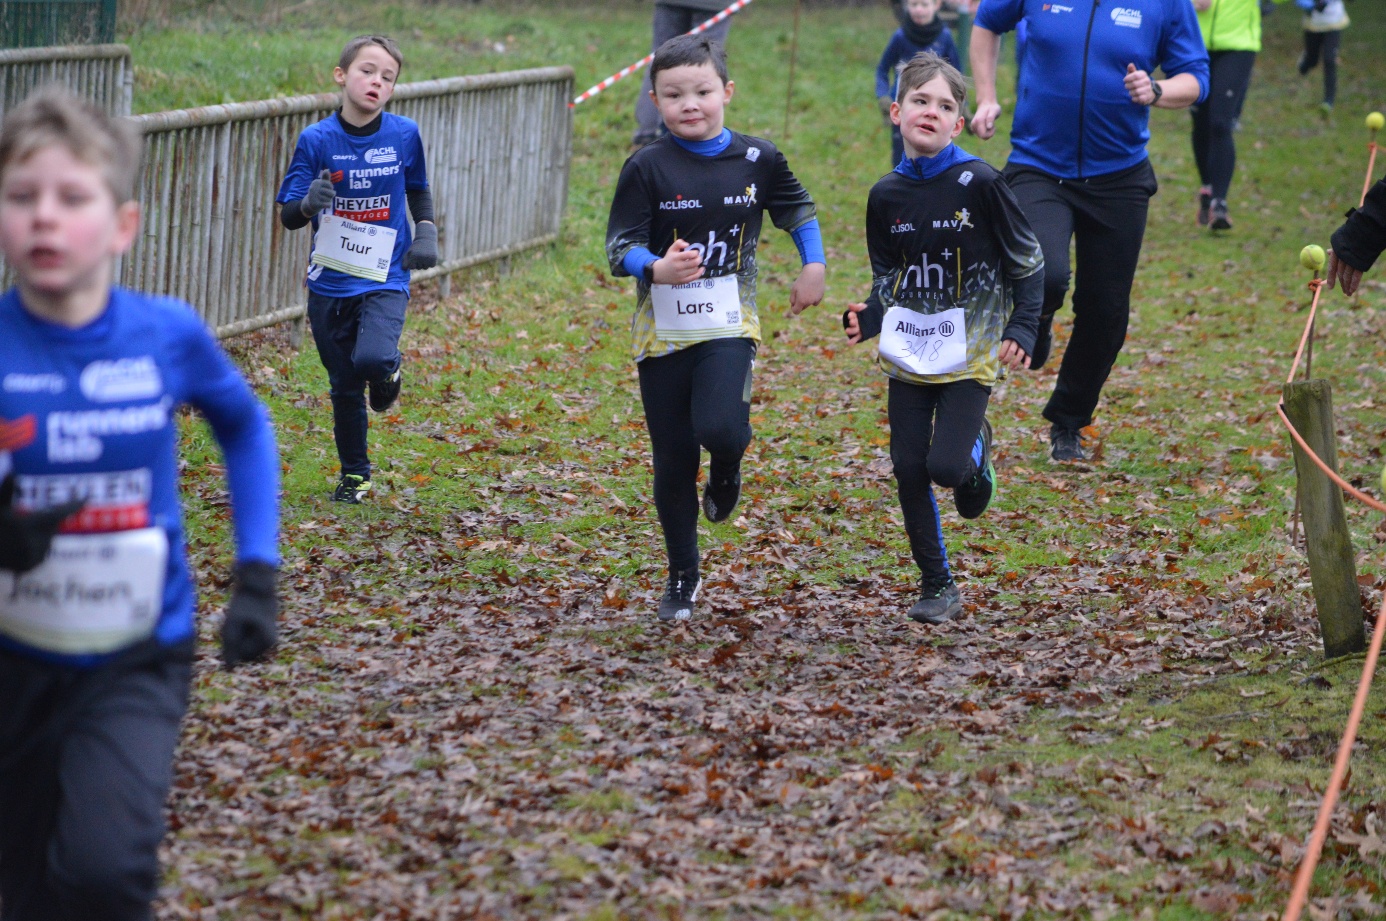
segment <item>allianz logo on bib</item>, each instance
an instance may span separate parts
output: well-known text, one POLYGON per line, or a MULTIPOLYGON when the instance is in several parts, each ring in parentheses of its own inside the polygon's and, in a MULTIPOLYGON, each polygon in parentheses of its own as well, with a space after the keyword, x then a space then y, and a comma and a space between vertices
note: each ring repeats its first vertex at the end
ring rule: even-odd
POLYGON ((674 200, 666 201, 659 202, 659 210, 674 210, 701 209, 701 202, 697 199, 685 199, 679 194, 674 200))
POLYGON ((380 148, 373 148, 365 152, 364 157, 367 163, 374 164, 392 163, 398 159, 396 151, 394 147, 384 147, 380 148))
POLYGON ((1137 29, 1141 28, 1142 22, 1142 14, 1139 9, 1123 8, 1118 7, 1112 10, 1111 17, 1115 25, 1137 29))
POLYGON ((150 356, 110 361, 104 360, 91 363, 82 372, 79 379, 81 391, 86 398, 95 402, 110 402, 146 399, 158 396, 163 392, 162 378, 157 365, 150 356))

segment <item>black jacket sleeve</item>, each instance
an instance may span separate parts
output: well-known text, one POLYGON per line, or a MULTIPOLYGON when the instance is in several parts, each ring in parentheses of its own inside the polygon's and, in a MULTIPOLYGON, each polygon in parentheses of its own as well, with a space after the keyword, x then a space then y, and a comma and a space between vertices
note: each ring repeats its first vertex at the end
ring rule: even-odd
POLYGON ((286 229, 295 230, 307 225, 311 220, 302 213, 301 200, 293 200, 282 204, 280 212, 280 219, 282 224, 286 229))
POLYGON ((1347 221, 1334 232, 1331 239, 1331 247, 1336 257, 1358 271, 1367 272, 1386 246, 1386 177, 1376 183, 1369 191, 1361 207, 1348 211, 1347 221))
POLYGON ((1002 338, 1014 340, 1028 356, 1034 349, 1044 293, 1044 269, 1043 252, 1034 233, 1009 186, 998 174, 988 186, 989 208, 1000 248, 1004 274, 1010 282, 1013 305, 1011 314, 1003 330, 1002 338))
POLYGON ((868 198, 866 218, 866 237, 873 278, 871 291, 866 300, 866 309, 858 314, 858 321, 863 342, 880 335, 886 309, 881 294, 893 285, 899 274, 899 260, 892 254, 887 220, 880 211, 878 194, 874 188, 868 198))
POLYGON ((625 162, 618 179, 610 210, 605 243, 606 254, 612 274, 617 277, 629 276, 623 262, 628 251, 635 246, 649 247, 653 212, 653 205, 647 184, 636 163, 636 157, 632 156, 625 162))

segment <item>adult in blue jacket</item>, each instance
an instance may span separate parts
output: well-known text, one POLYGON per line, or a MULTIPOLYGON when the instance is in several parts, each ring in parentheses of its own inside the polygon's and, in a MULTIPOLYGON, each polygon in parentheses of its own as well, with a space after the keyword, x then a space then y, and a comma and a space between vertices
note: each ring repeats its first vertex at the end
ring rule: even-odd
POLYGON ((1086 460, 1081 431, 1091 423, 1102 389, 1126 337, 1130 308, 1130 293, 1144 233, 1149 199, 1159 187, 1146 151, 1150 107, 1185 108, 1206 98, 1210 70, 1193 5, 1187 0, 1122 0, 1105 6, 1094 0, 981 0, 969 45, 978 106, 971 125, 978 138, 992 138, 1001 109, 996 94, 996 65, 1001 35, 1022 25, 1026 27, 1025 80, 1020 83, 1011 134, 1012 153, 1003 172, 1041 244, 1045 258, 1045 299, 1031 367, 1040 368, 1048 358, 1053 316, 1063 304, 1070 280, 1069 246, 1075 242, 1073 332, 1044 415, 1051 423, 1051 453, 1056 461, 1086 460), (1165 78, 1151 78, 1158 66, 1165 78))

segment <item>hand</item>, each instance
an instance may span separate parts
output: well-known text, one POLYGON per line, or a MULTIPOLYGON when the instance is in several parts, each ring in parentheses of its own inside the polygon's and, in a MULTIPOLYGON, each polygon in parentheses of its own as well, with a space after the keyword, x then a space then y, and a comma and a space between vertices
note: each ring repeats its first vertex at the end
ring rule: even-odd
POLYGON ((1327 254, 1326 277, 1328 288, 1333 289, 1335 282, 1340 282, 1343 295, 1352 296, 1358 289, 1363 273, 1337 258, 1334 252, 1330 249, 1327 254))
POLYGON ((1196 11, 1201 12, 1209 10, 1212 5, 1212 0, 1193 0, 1193 5, 1196 11))
POLYGON ((323 169, 318 178, 314 179, 310 185, 307 193, 299 204, 304 217, 310 218, 334 203, 335 199, 335 187, 330 178, 332 172, 328 169, 323 169))
POLYGON ((18 575, 32 570, 44 561, 50 549, 52 540, 63 521, 84 507, 87 500, 76 500, 31 513, 18 512, 13 506, 15 478, 12 472, 0 484, 0 569, 8 570, 18 575))
POLYGON ((277 571, 273 565, 260 561, 251 561, 237 565, 235 576, 235 585, 226 612, 221 633, 223 663, 228 671, 239 664, 259 658, 276 645, 278 604, 276 591, 277 571))
POLYGON ((791 288, 790 315, 798 315, 806 308, 821 303, 825 292, 825 264, 814 262, 804 265, 799 275, 791 288))
POLYGON ((654 283, 663 284, 684 284, 695 280, 704 274, 701 251, 693 248, 684 240, 676 239, 664 256, 653 263, 651 276, 654 283))
POLYGON ((995 123, 1001 113, 1001 108, 998 103, 992 102, 990 103, 979 103, 976 112, 971 119, 971 125, 974 135, 983 140, 989 139, 995 134, 995 123))
POLYGON ((1128 63, 1127 71, 1123 82, 1132 102, 1144 106, 1150 106, 1154 104, 1156 97, 1149 74, 1142 70, 1137 69, 1133 63, 1128 63))
POLYGON ((1023 368, 1028 369, 1031 363, 1029 354, 1022 350, 1014 340, 1006 339, 1002 342, 998 357, 1001 363, 1012 370, 1023 368))
POLYGON ((403 267, 407 270, 432 268, 438 264, 438 231, 434 222, 422 221, 415 224, 413 241, 403 260, 403 267))
POLYGON ((842 320, 846 336, 850 344, 857 344, 862 341, 862 332, 859 319, 857 314, 866 309, 866 303, 849 303, 842 316, 842 320))

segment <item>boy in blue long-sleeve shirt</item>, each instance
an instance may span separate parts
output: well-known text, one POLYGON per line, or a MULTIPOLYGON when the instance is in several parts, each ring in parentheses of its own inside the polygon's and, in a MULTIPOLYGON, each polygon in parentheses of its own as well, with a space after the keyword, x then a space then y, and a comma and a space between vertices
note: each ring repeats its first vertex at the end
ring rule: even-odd
POLYGON ((959 52, 949 29, 937 16, 941 0, 897 0, 893 7, 902 26, 892 34, 876 69, 875 90, 880 110, 892 137, 892 168, 902 160, 904 149, 899 126, 891 123, 890 108, 896 97, 899 74, 916 55, 925 52, 934 53, 958 70, 962 70, 959 52))

